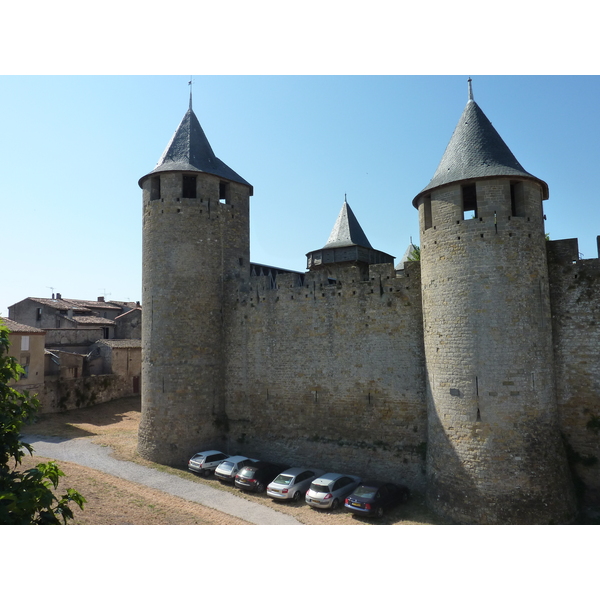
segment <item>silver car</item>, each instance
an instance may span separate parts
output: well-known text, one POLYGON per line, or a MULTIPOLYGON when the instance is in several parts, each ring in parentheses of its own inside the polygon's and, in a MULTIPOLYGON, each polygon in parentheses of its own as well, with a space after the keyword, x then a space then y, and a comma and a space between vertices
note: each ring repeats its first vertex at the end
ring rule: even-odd
POLYGON ((188 469, 203 476, 207 476, 214 472, 216 468, 221 462, 230 457, 228 455, 216 450, 210 450, 197 453, 188 461, 188 469))
POLYGON ((305 496, 305 500, 308 505, 315 508, 326 509, 330 508, 334 510, 343 503, 344 499, 357 488, 361 481, 359 477, 349 475, 334 473, 327 473, 312 482, 305 496))
POLYGON ((218 479, 232 483, 234 483, 236 474, 244 467, 257 461, 256 459, 252 459, 244 456, 237 455, 235 456, 229 457, 225 460, 221 462, 215 470, 215 475, 218 479))
POLYGON ((301 499, 308 489, 312 481, 324 473, 324 471, 299 467, 295 467, 286 470, 277 476, 267 487, 267 495, 272 498, 278 500, 290 500, 297 501, 301 499))

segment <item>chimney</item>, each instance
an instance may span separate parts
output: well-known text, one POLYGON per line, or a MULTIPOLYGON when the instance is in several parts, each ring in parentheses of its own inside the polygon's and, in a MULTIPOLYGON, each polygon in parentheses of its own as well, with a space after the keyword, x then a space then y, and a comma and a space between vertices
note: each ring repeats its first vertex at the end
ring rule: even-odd
POLYGON ((57 300, 61 300, 61 295, 60 293, 56 293, 56 298, 57 300))
POLYGON ((99 296, 97 300, 99 302, 103 302, 105 301, 105 297, 103 296, 99 296))

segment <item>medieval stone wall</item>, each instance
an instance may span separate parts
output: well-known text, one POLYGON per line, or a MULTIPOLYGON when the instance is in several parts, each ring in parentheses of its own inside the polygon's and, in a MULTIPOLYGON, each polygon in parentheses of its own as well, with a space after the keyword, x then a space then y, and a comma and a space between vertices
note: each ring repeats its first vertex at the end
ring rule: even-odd
POLYGON ((575 482, 580 498, 586 507, 600 507, 600 363, 598 359, 600 340, 600 259, 579 260, 577 239, 548 242, 549 265, 557 391, 561 430, 567 446, 570 465, 575 475, 575 482))
POLYGON ((426 436, 426 419, 419 263, 407 263, 405 271, 397 277, 392 265, 371 266, 368 280, 364 281, 357 268, 339 269, 334 284, 326 273, 308 272, 303 281, 295 274, 277 275, 275 288, 268 277, 251 277, 249 289, 241 289, 233 309, 232 325, 227 338, 227 450, 293 465, 309 465, 326 470, 407 483, 414 488, 423 489, 426 436))
POLYGON ((54 413, 106 402, 115 399, 134 395, 131 381, 127 378, 116 375, 101 375, 72 379, 64 379, 57 376, 46 377, 43 390, 39 395, 40 403, 40 413, 54 413))

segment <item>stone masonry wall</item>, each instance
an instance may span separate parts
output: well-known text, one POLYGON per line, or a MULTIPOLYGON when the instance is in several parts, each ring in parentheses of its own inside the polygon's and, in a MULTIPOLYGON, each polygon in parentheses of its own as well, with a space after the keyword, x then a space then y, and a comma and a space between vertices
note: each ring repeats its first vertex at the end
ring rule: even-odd
POLYGON ((102 375, 71 379, 63 379, 56 376, 46 377, 43 391, 39 393, 40 407, 40 413, 53 413, 103 403, 115 399, 134 395, 133 394, 131 381, 127 378, 115 375, 102 375))
POLYGON ((363 282, 358 269, 338 270, 336 283, 330 284, 326 273, 311 272, 305 275, 303 285, 297 274, 278 275, 275 290, 267 277, 251 277, 249 289, 241 289, 233 310, 233 320, 227 342, 227 393, 228 441, 225 450, 293 465, 309 465, 326 470, 396 481, 422 490, 424 486, 424 462, 426 438, 426 419, 419 263, 407 263, 405 271, 397 278, 392 265, 371 266, 369 280, 363 282))
POLYGON ((521 216, 511 214, 509 179, 477 180, 477 218, 464 218, 461 185, 450 185, 431 193, 431 223, 426 223, 423 202, 420 209, 421 255, 425 350, 427 363, 429 404, 428 471, 428 499, 437 511, 463 523, 542 523, 569 521, 574 515, 574 499, 565 455, 560 438, 555 394, 548 276, 542 219, 540 190, 536 183, 524 181, 521 216))
POLYGON ((227 290, 239 270, 249 268, 248 227, 249 187, 231 182, 227 202, 220 202, 220 178, 206 174, 197 174, 195 198, 182 198, 183 173, 178 172, 160 173, 160 199, 152 196, 151 177, 144 180, 143 215, 143 304, 145 313, 142 322, 142 415, 139 436, 139 451, 144 457, 163 464, 183 465, 198 447, 212 447, 218 440, 219 432, 215 425, 224 411, 224 379, 223 336, 227 290))
POLYGON ((600 503, 600 303, 600 259, 579 260, 577 239, 548 242, 549 264, 557 390, 560 424, 567 446, 570 465, 575 474, 577 490, 584 508, 599 511, 600 503))

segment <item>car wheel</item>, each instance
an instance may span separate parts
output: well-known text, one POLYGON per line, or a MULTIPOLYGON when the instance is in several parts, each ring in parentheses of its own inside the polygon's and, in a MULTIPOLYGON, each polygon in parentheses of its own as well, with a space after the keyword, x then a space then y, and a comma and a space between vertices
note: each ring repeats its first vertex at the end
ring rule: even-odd
POLYGON ((339 506, 339 502, 340 503, 338 498, 335 498, 332 503, 331 508, 332 510, 336 510, 339 506))
POLYGON ((377 518, 382 518, 384 514, 384 511, 382 507, 378 507, 375 512, 376 519, 377 518))
POLYGON ((298 502, 301 498, 302 495, 300 491, 296 491, 293 496, 293 500, 294 502, 298 502))
POLYGON ((263 493, 265 490, 265 485, 261 483, 260 482, 257 486, 256 491, 258 493, 263 493))

